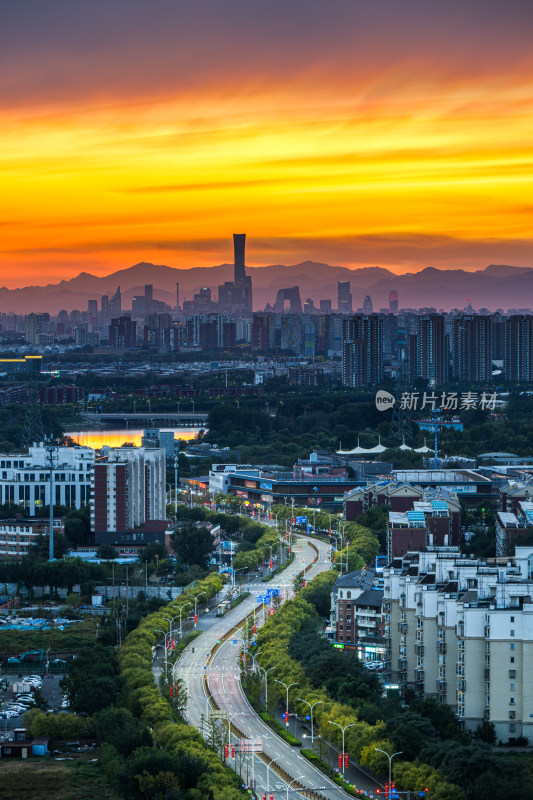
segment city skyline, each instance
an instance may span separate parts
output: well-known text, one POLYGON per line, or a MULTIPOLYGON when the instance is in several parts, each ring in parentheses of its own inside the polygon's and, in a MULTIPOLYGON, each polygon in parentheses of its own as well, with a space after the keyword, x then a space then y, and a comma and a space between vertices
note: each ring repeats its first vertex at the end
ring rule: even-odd
POLYGON ((231 261, 230 230, 247 230, 251 243, 246 266, 316 260, 350 267, 380 265, 398 273, 427 267, 478 269, 490 264, 533 265, 530 229, 532 181, 531 123, 533 118, 532 59, 529 44, 533 10, 526 2, 471 2, 468 7, 438 8, 413 0, 400 4, 384 0, 378 6, 342 0, 326 7, 314 0, 288 8, 277 0, 263 6, 232 0, 222 6, 209 0, 195 8, 170 2, 75 5, 59 1, 45 8, 37 3, 10 7, 3 20, 0 51, 3 196, 0 217, 3 232, 0 284, 12 287, 68 279, 84 270, 100 276, 142 260, 185 268, 231 261))

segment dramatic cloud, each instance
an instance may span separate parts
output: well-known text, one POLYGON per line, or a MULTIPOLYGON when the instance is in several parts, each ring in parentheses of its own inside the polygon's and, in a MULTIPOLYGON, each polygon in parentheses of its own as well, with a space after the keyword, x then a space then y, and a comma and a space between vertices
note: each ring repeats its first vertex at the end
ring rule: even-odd
POLYGON ((255 0, 199 0, 193 4, 175 0, 96 0, 90 3, 23 1, 3 9, 0 30, 0 168, 3 190, 0 202, 0 281, 12 286, 31 282, 42 270, 55 278, 87 269, 99 274, 140 260, 161 260, 162 251, 173 266, 197 266, 231 259, 230 234, 238 229, 249 233, 250 264, 311 258, 348 265, 383 263, 399 271, 431 263, 472 268, 503 260, 531 267, 531 200, 533 193, 533 56, 531 45, 533 6, 529 0, 472 0, 464 4, 432 4, 418 0, 330 0, 255 0))

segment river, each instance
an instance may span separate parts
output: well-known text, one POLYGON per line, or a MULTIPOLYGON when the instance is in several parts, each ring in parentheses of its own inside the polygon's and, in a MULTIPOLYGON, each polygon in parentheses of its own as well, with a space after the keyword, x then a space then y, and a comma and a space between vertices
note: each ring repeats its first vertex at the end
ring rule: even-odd
MULTIPOLYGON (((91 429, 75 431, 68 431, 64 433, 80 445, 89 447, 97 450, 104 446, 115 447, 119 447, 125 443, 130 442, 137 446, 141 446, 141 439, 145 431, 143 428, 135 429, 91 429)), ((194 439, 198 433, 198 428, 161 428, 162 431, 170 431, 174 432, 176 438, 187 441, 194 439)))

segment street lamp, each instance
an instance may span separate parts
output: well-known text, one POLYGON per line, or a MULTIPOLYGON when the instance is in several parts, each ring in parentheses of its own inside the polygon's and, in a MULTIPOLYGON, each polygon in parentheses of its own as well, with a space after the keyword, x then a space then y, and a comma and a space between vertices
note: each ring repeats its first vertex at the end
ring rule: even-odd
POLYGON ((205 592, 202 592, 197 595, 192 595, 191 593, 190 597, 194 598, 195 603, 194 606, 194 628, 196 631, 197 621, 197 608, 198 598, 202 596, 205 596, 205 592))
POLYGON ((248 712, 238 712, 229 717, 225 719, 228 723, 228 748, 230 747, 231 743, 231 726, 232 720, 236 717, 240 715, 248 715, 248 712))
POLYGON ((342 762, 341 760, 342 768, 342 774, 344 778, 344 768, 345 760, 344 762, 345 750, 345 731, 350 727, 356 725, 356 723, 352 723, 345 726, 344 727, 339 724, 332 721, 328 721, 328 724, 332 724, 340 728, 342 732, 342 762))
POLYGON ((271 668, 266 669, 262 667, 258 664, 259 669, 263 671, 265 678, 265 711, 268 712, 268 672, 275 668, 275 666, 269 667, 271 668))
POLYGON ((174 500, 175 508, 175 521, 177 522, 178 517, 177 514, 177 504, 178 482, 178 466, 179 460, 177 454, 175 454, 174 461, 174 472, 175 494, 174 500))
POLYGON ((305 778, 303 775, 290 781, 291 782, 287 784, 286 796, 286 800, 288 800, 289 792, 290 788, 292 784, 305 778))
POLYGON ((392 760, 395 756, 400 755, 402 751, 399 751, 391 755, 385 751, 379 748, 374 748, 374 750, 378 751, 386 755, 389 761, 389 779, 388 783, 389 795, 390 793, 391 786, 392 780, 392 760))
POLYGON ((289 708, 289 689, 293 686, 298 684, 298 682, 294 682, 288 685, 282 681, 275 679, 274 680, 278 683, 282 685, 286 688, 286 727, 288 727, 289 722, 288 718, 289 708))
POLYGON ((165 638, 164 642, 165 660, 165 679, 169 678, 168 677, 167 651, 167 637, 170 634, 159 629, 153 629, 157 632, 159 632, 163 634, 165 638))
POLYGON ((185 604, 178 609, 180 622, 180 626, 179 630, 180 636, 180 643, 181 641, 183 636, 182 631, 182 614, 185 609, 189 609, 190 608, 190 604, 185 604))
POLYGON ((252 660, 252 670, 255 671, 256 669, 255 660, 263 651, 261 650, 256 652, 255 655, 250 651, 245 648, 243 648, 244 652, 248 653, 251 656, 252 660))
POLYGON ((311 725, 311 742, 313 746, 314 740, 313 716, 313 712, 314 706, 323 702, 319 700, 312 704, 305 700, 301 698, 298 698, 299 701, 306 703, 310 707, 311 725))

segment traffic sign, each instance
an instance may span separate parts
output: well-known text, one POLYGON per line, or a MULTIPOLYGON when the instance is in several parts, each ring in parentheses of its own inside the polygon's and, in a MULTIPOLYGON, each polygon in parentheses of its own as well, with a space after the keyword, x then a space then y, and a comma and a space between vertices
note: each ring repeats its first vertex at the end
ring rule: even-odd
POLYGON ((300 517, 296 517, 296 524, 302 524, 307 523, 307 516, 298 516, 300 517))
POLYGON ((310 720, 310 716, 308 713, 305 718, 308 722, 310 720))

